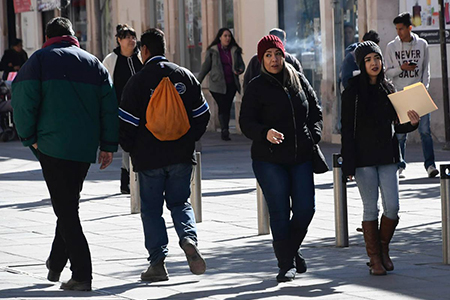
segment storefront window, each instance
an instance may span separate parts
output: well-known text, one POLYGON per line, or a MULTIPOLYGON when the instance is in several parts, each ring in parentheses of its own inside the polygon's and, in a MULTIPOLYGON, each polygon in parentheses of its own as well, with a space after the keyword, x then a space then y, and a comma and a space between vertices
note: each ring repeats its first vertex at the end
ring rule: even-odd
POLYGON ((87 42, 87 19, 86 0, 72 0, 69 6, 62 10, 62 16, 69 18, 71 20, 75 34, 80 44, 80 47, 86 50, 87 42))
POLYGON ((357 0, 346 0, 344 6, 344 46, 345 48, 354 43, 358 41, 359 37, 358 33, 357 18, 357 0))
POLYGON ((149 23, 150 27, 155 28, 161 29, 163 32, 165 28, 164 23, 164 0, 149 0, 149 23))
POLYGON ((201 0, 185 0, 185 39, 186 43, 185 48, 185 66, 189 69, 195 74, 199 73, 201 66, 202 36, 202 27, 201 4, 201 0))
POLYGON ((296 56, 301 61, 305 75, 311 83, 316 91, 320 91, 320 86, 322 70, 321 61, 321 52, 320 11, 319 0, 307 0, 303 1, 293 0, 279 0, 279 11, 280 27, 286 31, 287 36, 286 47, 286 51, 296 56))
POLYGON ((226 27, 232 29, 234 28, 234 21, 233 4, 233 0, 222 0, 222 26, 220 27, 226 27))

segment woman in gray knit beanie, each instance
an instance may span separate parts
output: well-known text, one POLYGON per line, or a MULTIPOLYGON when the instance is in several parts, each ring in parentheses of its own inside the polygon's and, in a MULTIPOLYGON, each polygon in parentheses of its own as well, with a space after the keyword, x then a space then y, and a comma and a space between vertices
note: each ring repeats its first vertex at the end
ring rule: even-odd
POLYGON ((363 203, 363 212, 362 225, 367 253, 370 259, 369 266, 371 275, 386 275, 386 271, 394 270, 394 266, 389 256, 389 245, 399 220, 398 214, 399 208, 399 189, 397 164, 400 159, 399 144, 395 133, 406 133, 414 130, 418 127, 419 115, 411 109, 408 113, 411 122, 399 124, 397 115, 387 95, 396 91, 393 86, 385 77, 383 58, 380 48, 374 42, 368 41, 360 44, 355 51, 356 61, 362 73, 349 80, 349 85, 342 94, 341 145, 341 151, 343 159, 342 169, 345 176, 350 179, 355 178, 363 203), (380 225, 378 225, 379 213, 378 203, 380 190, 383 209, 380 225))

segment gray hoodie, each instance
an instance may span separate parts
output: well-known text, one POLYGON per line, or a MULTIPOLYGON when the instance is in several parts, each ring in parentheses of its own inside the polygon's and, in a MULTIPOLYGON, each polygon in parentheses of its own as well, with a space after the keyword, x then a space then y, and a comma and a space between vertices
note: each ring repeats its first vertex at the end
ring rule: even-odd
POLYGON ((426 41, 415 34, 411 32, 412 41, 408 43, 402 42, 398 36, 387 45, 385 56, 386 74, 388 78, 392 79, 394 85, 397 91, 402 91, 404 87, 415 83, 422 82, 428 90, 430 78, 430 69, 428 45, 426 41), (416 62, 418 67, 413 71, 404 71, 399 67, 405 62, 416 62))

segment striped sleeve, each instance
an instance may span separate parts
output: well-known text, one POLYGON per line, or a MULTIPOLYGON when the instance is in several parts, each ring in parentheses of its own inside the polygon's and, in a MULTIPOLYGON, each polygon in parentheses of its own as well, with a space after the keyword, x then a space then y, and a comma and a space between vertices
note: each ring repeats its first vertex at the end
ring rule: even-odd
POLYGON ((205 98, 203 98, 201 105, 196 108, 195 107, 192 111, 192 114, 193 118, 196 118, 204 114, 209 111, 209 107, 207 102, 205 98))
POLYGON ((119 116, 120 120, 121 120, 134 126, 138 127, 140 120, 141 119, 137 117, 128 112, 121 108, 119 108, 119 116))

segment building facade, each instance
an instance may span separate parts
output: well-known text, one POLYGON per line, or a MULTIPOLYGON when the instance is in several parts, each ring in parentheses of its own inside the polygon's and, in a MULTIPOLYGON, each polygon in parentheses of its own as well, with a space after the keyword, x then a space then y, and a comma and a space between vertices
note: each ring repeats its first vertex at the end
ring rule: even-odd
MULTIPOLYGON (((24 49, 30 54, 41 47, 44 40, 44 30, 46 22, 56 16, 65 16, 71 19, 74 29, 82 47, 102 59, 117 46, 114 36, 117 23, 126 23, 135 29, 138 36, 148 27, 158 27, 166 33, 168 59, 188 68, 195 74, 198 74, 207 48, 221 27, 230 27, 238 43, 243 49, 244 60, 247 64, 255 53, 258 40, 274 27, 280 27, 287 32, 287 51, 296 55, 301 62, 307 76, 322 102, 324 121, 323 141, 340 143, 340 96, 339 73, 345 47, 350 43, 359 40, 359 34, 372 29, 378 31, 381 39, 380 46, 383 51, 388 42, 396 37, 396 32, 392 20, 406 5, 407 0, 394 1, 388 0, 177 0, 72 0, 67 7, 60 9, 53 7, 61 0, 29 0, 32 10, 14 14, 14 2, 28 2, 12 0, 0 0, 0 51, 7 49, 13 36, 24 39, 24 49)), ((429 92, 439 108, 443 107, 440 52, 439 45, 430 45, 430 51, 432 75, 429 92)), ((436 140, 444 141, 444 118, 442 110, 432 113, 432 131, 436 140)), ((217 109, 208 91, 207 79, 202 84, 206 96, 213 112, 217 109)), ((235 101, 235 118, 237 120, 242 96, 237 95, 235 101)), ((212 118, 209 129, 214 131, 218 126, 217 118, 212 118)), ((413 133, 410 139, 419 141, 418 133, 413 133)), ((240 132, 238 124, 234 121, 236 131, 240 132)))

